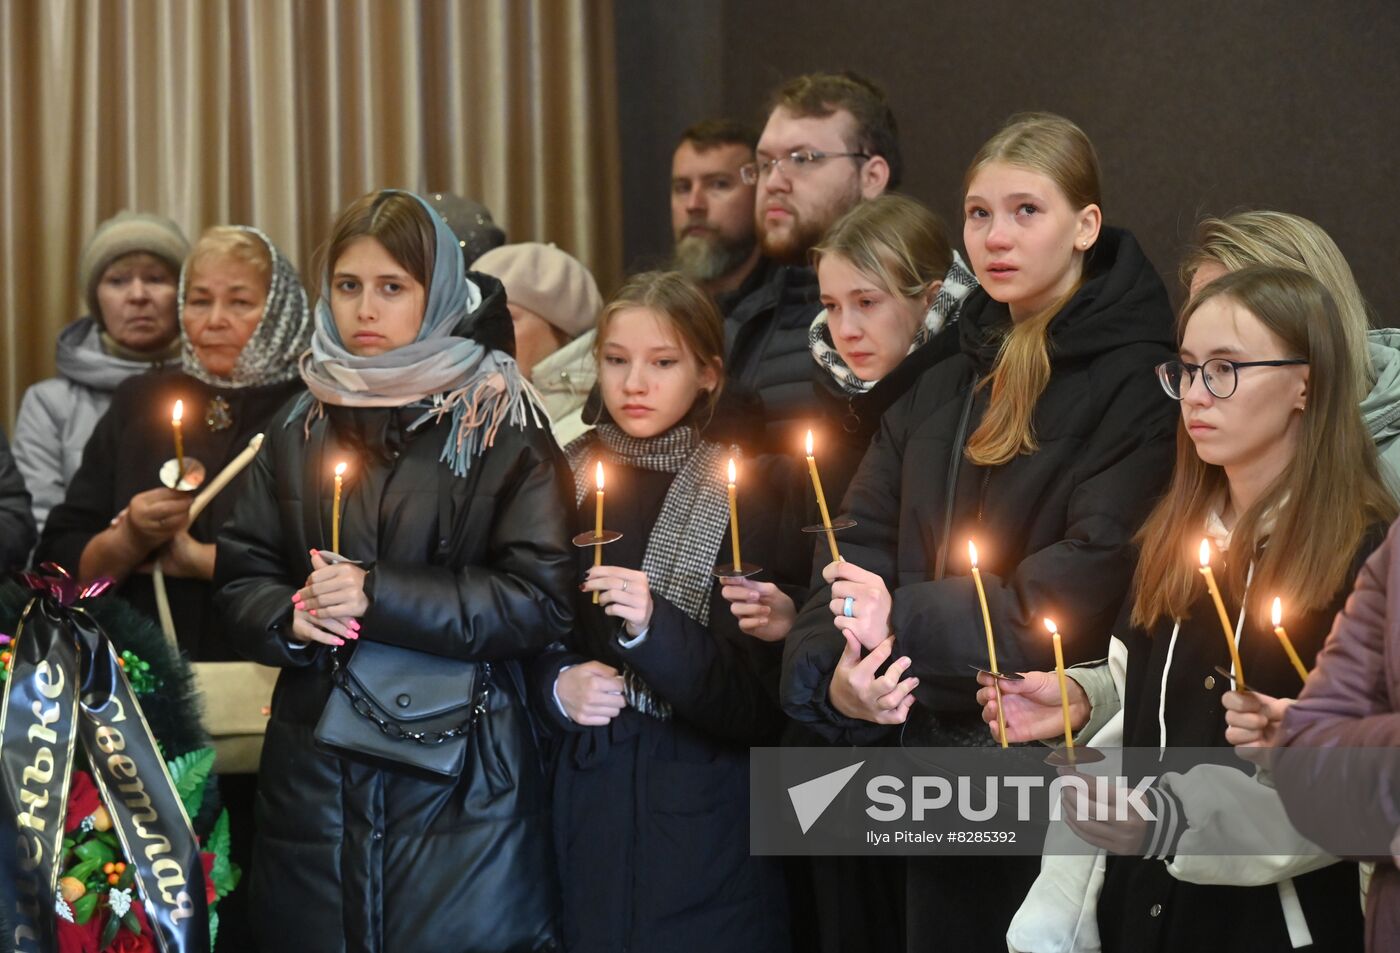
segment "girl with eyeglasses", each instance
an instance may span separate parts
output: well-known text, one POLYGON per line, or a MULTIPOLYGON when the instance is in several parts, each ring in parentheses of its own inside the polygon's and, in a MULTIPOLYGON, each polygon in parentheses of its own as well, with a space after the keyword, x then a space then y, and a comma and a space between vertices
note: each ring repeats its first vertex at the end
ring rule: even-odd
POLYGON ((1314 222, 1294 214, 1269 210, 1241 211, 1224 218, 1207 218, 1198 225, 1196 237, 1180 268, 1181 281, 1193 294, 1222 274, 1255 264, 1297 268, 1317 278, 1333 297, 1342 319, 1346 346, 1354 366, 1363 420, 1379 450, 1382 473, 1393 492, 1400 492, 1400 332, 1393 328, 1371 328, 1372 313, 1342 252, 1327 232, 1314 222))
MULTIPOLYGON (((979 152, 966 174, 963 243, 981 288, 970 293, 959 312, 959 352, 925 374, 887 411, 840 507, 858 523, 840 537, 842 561, 826 564, 785 645, 783 699, 791 717, 835 741, 916 745, 982 745, 988 742, 975 702, 975 670, 990 662, 966 544, 976 541, 1001 670, 1047 667, 1052 649, 1041 625, 1045 597, 1053 592, 1074 660, 1101 658, 1132 574, 1131 538, 1169 474, 1173 408, 1164 406, 1151 369, 1172 356, 1171 308, 1155 270, 1130 233, 1102 225, 1097 156, 1085 132, 1059 115, 1014 116, 979 152)), ((1005 950, 1005 927, 1039 867, 1034 857, 928 857, 908 862, 908 949, 1005 950)))
MULTIPOLYGON (((1256 265, 1217 279, 1194 295, 1180 317, 1180 358, 1159 370, 1165 391, 1180 402, 1177 460, 1170 486, 1136 538, 1141 550, 1132 592, 1104 664, 1071 670, 1068 682, 1073 728, 1096 745, 1157 749, 1229 745, 1221 697, 1231 686, 1232 660, 1218 615, 1197 567, 1202 539, 1207 540, 1247 686, 1266 694, 1296 693, 1300 679, 1273 629, 1269 603, 1278 595, 1288 603, 1287 631, 1304 665, 1310 666, 1362 562, 1381 540, 1397 508, 1380 477, 1375 451, 1357 409, 1356 378, 1336 303, 1320 283, 1301 271, 1256 265)), ((1080 933, 1074 946, 1062 946, 1063 885, 1050 889, 1065 860, 1093 862, 1091 858, 1047 858, 1047 872, 1008 934, 1013 950, 1060 948, 1118 950, 1353 950, 1361 943, 1356 868, 1320 854, 1293 832, 1274 789, 1226 763, 1163 774, 1146 795, 1156 820, 1077 821, 1077 799, 1066 805, 1066 821, 1082 839, 1103 851, 1101 890, 1083 898, 1097 938, 1080 933)), ((1056 673, 1041 670, 1001 684, 1001 704, 1012 741, 1051 739, 1064 729, 1056 673)), ((984 720, 996 731, 999 704, 990 676, 979 676, 984 720)))

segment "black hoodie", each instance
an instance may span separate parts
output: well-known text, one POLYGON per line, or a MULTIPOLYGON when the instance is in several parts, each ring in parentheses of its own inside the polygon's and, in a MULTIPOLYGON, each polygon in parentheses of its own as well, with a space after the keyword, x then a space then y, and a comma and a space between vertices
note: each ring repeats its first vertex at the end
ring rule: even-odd
MULTIPOLYGON (((999 343, 1010 326, 1009 310, 978 289, 964 303, 960 320, 961 352, 927 373, 887 412, 841 507, 858 522, 840 541, 844 559, 882 576, 893 594, 892 628, 896 635, 895 657, 908 655, 919 684, 904 743, 981 743, 989 738, 977 712, 973 666, 987 667, 987 647, 968 559, 967 540, 976 540, 1002 671, 1046 669, 1053 659, 1042 616, 1057 619, 1070 663, 1103 657, 1116 614, 1130 584, 1134 563, 1133 536, 1165 485, 1172 466, 1176 405, 1161 392, 1152 367, 1174 355, 1173 315, 1162 282, 1130 233, 1105 227, 1086 265, 1086 280, 1049 327, 1052 375, 1035 408, 1034 431, 1040 449, 997 467, 974 466, 961 453, 987 406, 988 388, 976 386, 992 369, 999 343)), ((875 740, 888 730, 842 716, 828 704, 828 683, 845 643, 829 611, 830 587, 818 580, 786 643, 782 692, 787 713, 836 740, 875 740)))

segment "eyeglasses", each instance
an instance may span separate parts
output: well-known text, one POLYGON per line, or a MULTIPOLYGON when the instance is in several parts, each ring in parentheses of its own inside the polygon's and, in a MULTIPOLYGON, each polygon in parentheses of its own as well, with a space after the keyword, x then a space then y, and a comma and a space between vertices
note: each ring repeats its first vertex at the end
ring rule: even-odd
POLYGON ((1203 372, 1203 381, 1208 391, 1218 399, 1227 399, 1233 395, 1238 385, 1238 369, 1250 367, 1274 367, 1309 364, 1305 359, 1289 359, 1241 362, 1216 357, 1202 364, 1189 363, 1176 360, 1164 362, 1154 369, 1165 392, 1174 399, 1181 400, 1185 392, 1194 382, 1197 372, 1203 372))
POLYGON ((746 185, 756 185, 761 179, 770 175, 773 171, 786 163, 786 172, 791 177, 799 176, 825 159, 849 157, 864 161, 872 157, 868 154, 861 152, 843 152, 835 153, 810 150, 803 150, 770 159, 748 163, 740 167, 740 177, 746 185))

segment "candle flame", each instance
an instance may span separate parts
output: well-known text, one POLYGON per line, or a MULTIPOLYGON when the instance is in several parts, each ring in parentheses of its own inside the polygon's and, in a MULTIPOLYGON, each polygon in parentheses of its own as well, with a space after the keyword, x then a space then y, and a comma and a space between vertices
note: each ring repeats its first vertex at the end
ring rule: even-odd
POLYGON ((1275 628, 1281 627, 1282 613, 1281 599, 1276 597, 1273 601, 1272 606, 1272 623, 1275 628))
POLYGON ((598 461, 596 465, 595 481, 597 490, 600 492, 604 490, 604 473, 601 461, 598 461))
POLYGON ((809 429, 806 433, 806 454, 808 457, 812 457, 814 453, 813 431, 809 429))
POLYGON ((1203 537, 1199 549, 1199 558, 1200 564, 1203 568, 1209 566, 1211 561, 1211 548, 1209 540, 1203 537))
POLYGON ((1051 618, 1045 617, 1043 622, 1047 630, 1053 635, 1058 634, 1058 630, 1055 622, 1051 618))
POLYGON ((735 460, 731 457, 728 462, 728 481, 731 485, 737 483, 737 474, 735 460))
POLYGON ((347 468, 347 463, 343 462, 338 463, 334 470, 335 476, 340 477, 344 474, 347 468))
POLYGON ((183 415, 183 400, 177 400, 174 406, 172 417, 172 423, 180 423, 183 415))
POLYGON ((971 566, 974 568, 978 568, 978 552, 973 540, 968 540, 968 549, 971 566))

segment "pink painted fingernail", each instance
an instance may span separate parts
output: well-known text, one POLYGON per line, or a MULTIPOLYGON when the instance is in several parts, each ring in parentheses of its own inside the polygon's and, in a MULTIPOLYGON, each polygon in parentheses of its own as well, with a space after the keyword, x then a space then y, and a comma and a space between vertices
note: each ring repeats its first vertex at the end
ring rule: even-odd
POLYGON ((334 644, 339 647, 345 644, 344 640, 336 639, 334 644))
POLYGON ((315 610, 309 610, 309 614, 313 616, 317 616, 317 611, 315 610))

